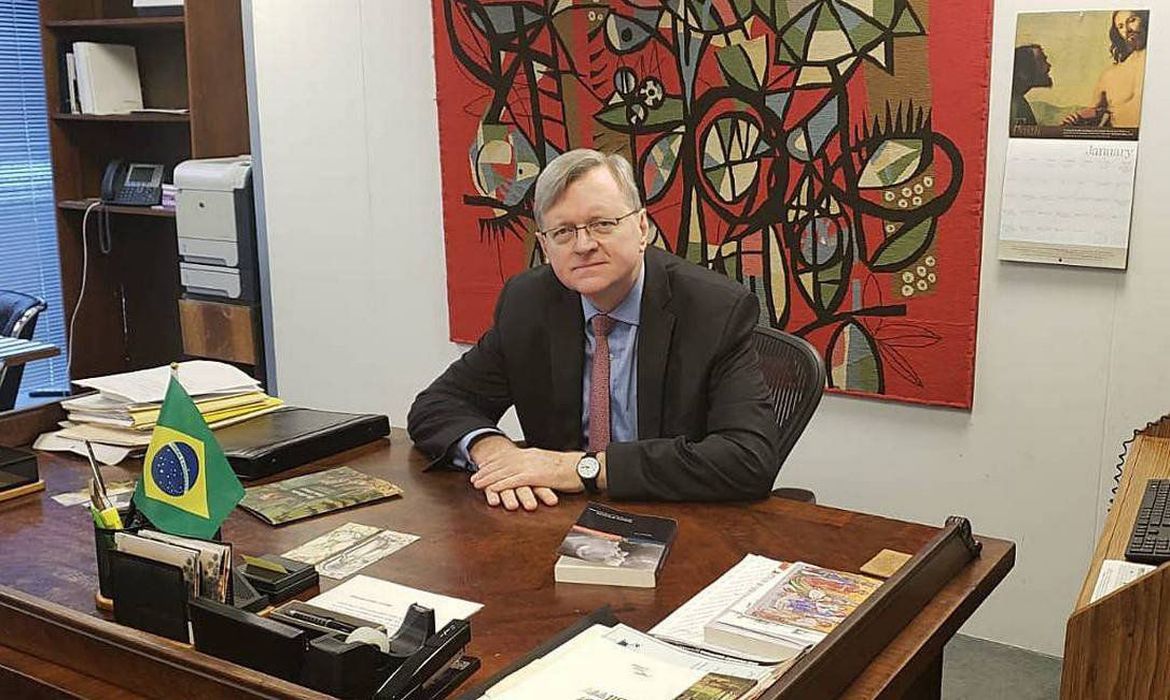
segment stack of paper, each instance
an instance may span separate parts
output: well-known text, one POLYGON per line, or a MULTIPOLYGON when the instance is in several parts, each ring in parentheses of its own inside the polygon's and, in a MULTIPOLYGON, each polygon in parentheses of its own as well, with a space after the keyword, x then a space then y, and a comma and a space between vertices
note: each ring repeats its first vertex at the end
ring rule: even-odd
POLYGON ((792 564, 749 553, 742 560, 652 628, 648 634, 661 640, 692 649, 763 663, 776 662, 775 658, 762 655, 745 654, 734 649, 708 642, 705 638, 705 626, 716 619, 749 591, 754 590, 774 575, 788 570, 792 564))
POLYGON ((388 581, 363 575, 359 575, 307 601, 311 605, 331 611, 351 615, 383 625, 388 630, 397 630, 402 624, 411 605, 416 603, 434 610, 436 629, 441 629, 452 620, 469 618, 482 608, 482 604, 409 587, 388 581))
MULTIPOLYGON (((89 424, 142 431, 151 431, 157 421, 160 410, 160 403, 128 403, 110 398, 100 393, 63 401, 62 405, 68 413, 69 420, 75 423, 89 424)), ((195 405, 212 428, 241 416, 251 417, 256 410, 268 409, 280 405, 280 401, 268 396, 256 388, 251 391, 223 396, 216 395, 195 399, 195 405)))
MULTIPOLYGON (((62 401, 68 420, 61 423, 61 430, 42 435, 33 447, 51 451, 67 451, 85 456, 84 441, 93 443, 96 457, 105 464, 117 464, 131 454, 143 452, 149 444, 171 376, 170 366, 164 366, 145 370, 75 381, 81 386, 98 392, 62 401)), ((258 381, 233 366, 213 361, 197 360, 178 364, 177 378, 213 430, 277 410, 284 402, 261 392, 258 381)))
POLYGON ((750 699, 758 696, 778 679, 789 665, 768 666, 704 655, 677 648, 619 623, 613 627, 598 625, 589 628, 545 656, 536 659, 491 687, 480 700, 576 700, 580 698, 637 698, 641 700, 668 700, 714 698, 750 699))

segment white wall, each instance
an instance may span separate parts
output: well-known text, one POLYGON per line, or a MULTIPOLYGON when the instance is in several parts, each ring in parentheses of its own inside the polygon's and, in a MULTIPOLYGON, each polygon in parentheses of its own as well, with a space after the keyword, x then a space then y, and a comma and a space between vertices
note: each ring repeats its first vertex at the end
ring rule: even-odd
MULTIPOLYGON (((1118 449, 1130 428, 1170 409, 1170 370, 1162 355, 1170 343, 1170 239, 1158 226, 1170 218, 1169 178, 1156 157, 1167 150, 1170 132, 1165 119, 1147 118, 1143 131, 1130 266, 1128 273, 998 263, 995 256, 1015 11, 1069 7, 1053 0, 999 0, 997 8, 975 406, 970 413, 829 396, 782 472, 782 482, 813 487, 823 503, 937 524, 950 514, 968 515, 980 533, 1013 539, 1018 545, 1017 568, 968 625, 968 633, 1056 654, 1061 651, 1064 625, 1091 552, 1118 449)), ((272 288, 276 365, 281 395, 294 403, 384 412, 401 425, 413 395, 460 352, 448 341, 430 11, 426 0, 252 0, 255 78, 254 115, 262 160, 272 288)), ((1156 12, 1145 114, 1161 115, 1170 108, 1163 77, 1170 68, 1170 57, 1162 52, 1156 12)))
POLYGON ((447 326, 443 243, 440 235, 439 171, 432 40, 428 2, 252 0, 252 20, 255 72, 254 117, 258 122, 272 296, 277 379, 281 395, 289 401, 322 407, 385 412, 402 425, 411 396, 459 353, 446 339, 447 326))

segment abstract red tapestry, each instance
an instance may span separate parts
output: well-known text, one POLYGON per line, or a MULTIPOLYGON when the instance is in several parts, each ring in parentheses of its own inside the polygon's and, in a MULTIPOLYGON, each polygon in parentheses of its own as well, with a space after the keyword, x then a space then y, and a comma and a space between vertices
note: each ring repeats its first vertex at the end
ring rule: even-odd
POLYGON ((823 353, 836 392, 970 408, 973 392, 990 51, 991 0, 433 0, 450 330, 453 341, 473 342, 487 329, 498 291, 509 276, 541 261, 531 206, 534 183, 544 164, 561 152, 581 146, 622 153, 633 163, 659 247, 732 277, 759 296, 762 322, 805 337, 823 353))

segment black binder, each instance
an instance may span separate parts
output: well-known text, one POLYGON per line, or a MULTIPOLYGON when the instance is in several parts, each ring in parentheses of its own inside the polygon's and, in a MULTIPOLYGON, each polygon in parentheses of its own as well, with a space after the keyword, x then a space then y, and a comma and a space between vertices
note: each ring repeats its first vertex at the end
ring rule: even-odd
POLYGON ((390 429, 388 418, 384 415, 331 412, 295 407, 289 407, 214 431, 235 473, 242 479, 254 479, 277 473, 388 436, 390 429))

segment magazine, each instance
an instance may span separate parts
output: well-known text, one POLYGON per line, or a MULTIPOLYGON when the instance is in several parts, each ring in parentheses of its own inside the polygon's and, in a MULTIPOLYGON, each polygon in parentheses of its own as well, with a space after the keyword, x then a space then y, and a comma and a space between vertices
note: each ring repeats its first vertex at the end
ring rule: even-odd
POLYGON ((247 489, 239 506, 273 526, 401 495, 403 491, 393 483, 362 473, 348 467, 340 467, 247 489))

